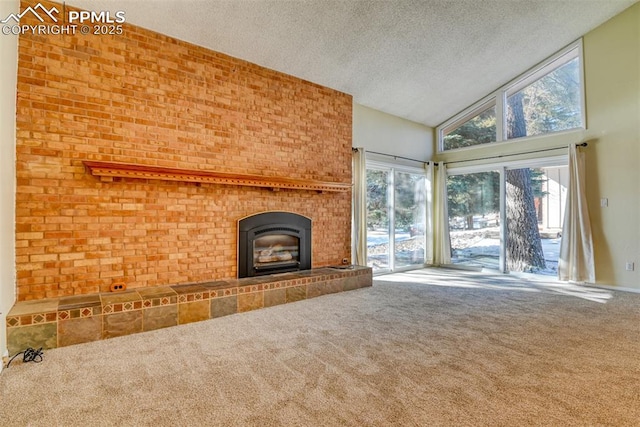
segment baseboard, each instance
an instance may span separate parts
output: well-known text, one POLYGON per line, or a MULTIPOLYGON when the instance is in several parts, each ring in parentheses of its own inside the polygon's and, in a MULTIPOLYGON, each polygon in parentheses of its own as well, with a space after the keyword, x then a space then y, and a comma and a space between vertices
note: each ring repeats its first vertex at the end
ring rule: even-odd
POLYGON ((590 284, 591 283, 584 285, 590 287, 591 287, 608 290, 636 293, 640 294, 640 288, 636 288, 622 287, 611 285, 604 285, 590 284))

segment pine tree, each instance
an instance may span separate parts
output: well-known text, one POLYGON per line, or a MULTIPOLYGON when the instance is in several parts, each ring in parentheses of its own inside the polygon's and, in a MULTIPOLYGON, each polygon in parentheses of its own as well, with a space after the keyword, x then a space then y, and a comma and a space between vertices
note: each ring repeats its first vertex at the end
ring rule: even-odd
MULTIPOLYGON (((541 243, 535 207, 530 168, 508 169, 506 173, 506 203, 507 235, 506 242, 507 270, 512 271, 528 271, 538 268, 545 269, 545 261, 541 243)), ((508 99, 507 120, 507 128, 508 138, 515 138, 527 136, 526 124, 523 107, 523 94, 520 92, 515 94, 508 99)))

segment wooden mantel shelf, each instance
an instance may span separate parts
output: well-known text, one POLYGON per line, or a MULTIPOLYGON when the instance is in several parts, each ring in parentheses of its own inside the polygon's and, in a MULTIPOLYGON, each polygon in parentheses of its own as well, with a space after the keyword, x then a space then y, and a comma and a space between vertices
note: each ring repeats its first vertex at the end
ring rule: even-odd
POLYGON ((257 175, 227 173, 199 170, 170 168, 133 164, 96 161, 84 161, 83 163, 88 167, 92 175, 97 176, 103 181, 111 181, 116 178, 160 179, 158 180, 189 182, 206 183, 270 188, 274 190, 285 189, 308 190, 322 192, 345 192, 351 188, 351 184, 332 182, 257 175))

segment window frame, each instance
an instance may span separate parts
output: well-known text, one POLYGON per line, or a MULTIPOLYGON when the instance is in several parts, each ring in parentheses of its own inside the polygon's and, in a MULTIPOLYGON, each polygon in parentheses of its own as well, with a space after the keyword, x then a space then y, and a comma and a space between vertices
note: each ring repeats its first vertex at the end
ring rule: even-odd
MULTIPOLYGON (((483 164, 447 168, 447 177, 451 176, 495 171, 500 173, 500 248, 499 267, 497 271, 504 274, 512 274, 515 272, 509 272, 506 266, 506 247, 507 229, 506 206, 506 171, 512 169, 548 167, 568 166, 569 159, 567 154, 562 154, 549 157, 536 157, 528 159, 514 160, 504 160, 483 164)), ((463 268, 452 263, 447 266, 449 268, 463 268)))
MULTIPOLYGON (((405 266, 397 267, 395 258, 395 222, 396 194, 395 187, 396 183, 395 174, 399 172, 424 176, 425 182, 425 197, 428 190, 428 175, 426 169, 388 161, 372 159, 367 152, 366 165, 366 169, 368 169, 388 172, 387 185, 387 204, 389 219, 389 268, 379 269, 372 274, 377 275, 386 274, 394 272, 408 271, 423 268, 427 265, 427 226, 428 220, 426 211, 424 221, 425 232, 423 236, 424 242, 425 252, 422 264, 409 265, 405 266)), ((367 262, 368 260, 368 248, 367 250, 367 262)))
POLYGON ((502 121, 501 109, 499 107, 499 103, 495 94, 489 96, 482 99, 461 113, 455 116, 448 122, 439 129, 439 141, 442 151, 449 151, 465 149, 480 146, 484 146, 501 142, 502 140, 499 130, 502 126, 497 123, 502 121), (496 109, 496 139, 495 141, 483 144, 477 144, 472 146, 449 149, 444 149, 444 137, 452 131, 457 129, 464 124, 478 116, 493 107, 496 109))
POLYGON ((492 146, 542 138, 552 135, 582 131, 587 129, 583 49, 583 42, 580 38, 515 78, 509 82, 441 124, 436 128, 437 142, 437 153, 444 153, 471 150, 483 147, 492 146), (576 58, 578 59, 580 79, 580 125, 574 128, 553 132, 517 138, 508 139, 506 125, 507 97, 517 92, 566 64, 576 58), (496 141, 488 143, 450 149, 444 149, 444 136, 450 132, 492 106, 495 102, 496 112, 496 141))

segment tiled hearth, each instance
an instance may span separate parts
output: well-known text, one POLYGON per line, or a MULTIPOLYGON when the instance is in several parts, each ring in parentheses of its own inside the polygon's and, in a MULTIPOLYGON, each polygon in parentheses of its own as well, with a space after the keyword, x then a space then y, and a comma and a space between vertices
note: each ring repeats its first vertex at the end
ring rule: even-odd
POLYGON ((206 282, 171 286, 149 287, 119 292, 82 295, 22 302, 16 303, 7 316, 7 335, 9 354, 13 355, 27 347, 48 349, 159 329, 292 302, 323 295, 372 286, 372 269, 367 267, 349 266, 333 268, 329 267, 297 272, 224 281, 206 282))

